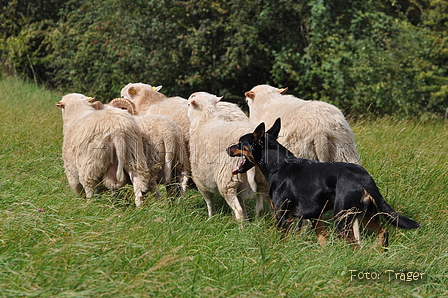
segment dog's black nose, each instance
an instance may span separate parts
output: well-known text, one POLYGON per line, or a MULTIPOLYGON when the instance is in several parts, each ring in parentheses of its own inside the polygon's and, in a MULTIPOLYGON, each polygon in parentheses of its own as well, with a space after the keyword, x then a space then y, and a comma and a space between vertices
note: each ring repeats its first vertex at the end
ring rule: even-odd
POLYGON ((226 150, 226 151, 229 156, 234 157, 235 155, 235 150, 238 149, 238 144, 234 144, 236 145, 229 146, 226 150))

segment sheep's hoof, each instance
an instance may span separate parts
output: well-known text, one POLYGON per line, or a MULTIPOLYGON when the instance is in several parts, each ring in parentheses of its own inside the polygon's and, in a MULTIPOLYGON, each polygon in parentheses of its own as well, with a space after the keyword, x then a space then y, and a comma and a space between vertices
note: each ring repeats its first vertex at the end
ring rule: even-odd
POLYGON ((135 202, 136 207, 138 208, 142 206, 142 200, 140 199, 136 199, 135 202))

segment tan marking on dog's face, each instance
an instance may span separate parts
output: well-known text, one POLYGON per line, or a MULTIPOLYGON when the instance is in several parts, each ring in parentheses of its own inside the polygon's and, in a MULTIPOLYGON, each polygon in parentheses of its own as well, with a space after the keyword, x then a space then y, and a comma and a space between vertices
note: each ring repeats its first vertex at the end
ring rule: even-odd
POLYGON ((243 146, 244 150, 241 151, 248 160, 255 164, 257 164, 254 157, 252 155, 249 148, 247 146, 243 146))
POLYGON ((243 146, 243 150, 241 150, 237 148, 229 148, 229 152, 231 156, 244 156, 250 161, 255 164, 257 164, 254 158, 251 153, 249 148, 247 146, 243 146))
POLYGON ((232 147, 231 147, 227 150, 229 150, 230 156, 234 157, 235 156, 239 155, 243 155, 243 151, 240 150, 236 148, 232 147))

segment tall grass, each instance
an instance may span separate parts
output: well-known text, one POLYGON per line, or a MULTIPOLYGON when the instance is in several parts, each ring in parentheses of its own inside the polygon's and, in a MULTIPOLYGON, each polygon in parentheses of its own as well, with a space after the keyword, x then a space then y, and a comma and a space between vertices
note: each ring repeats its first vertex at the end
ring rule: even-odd
MULTIPOLYGON (((346 296, 439 297, 448 295, 447 201, 448 193, 448 124, 390 119, 356 121, 353 126, 363 165, 371 172, 389 203, 398 211, 418 221, 422 227, 417 230, 407 231, 390 228, 390 252, 382 253, 375 238, 367 232, 363 232, 363 246, 355 251, 332 232, 330 244, 323 248, 319 247, 315 235, 310 231, 281 238, 269 215, 247 223, 241 230, 222 200, 218 200, 220 207, 217 215, 209 219, 204 201, 197 191, 191 189, 186 197, 173 200, 148 201, 143 208, 137 209, 132 204, 132 189, 128 187, 114 193, 106 192, 89 200, 78 198, 68 188, 61 159, 62 127, 61 112, 53 105, 61 96, 12 78, 0 80, 0 112, 1 118, 0 137, 0 292, 2 297, 146 297, 165 296, 188 297, 245 297, 304 296, 327 297, 346 296), (399 278, 417 279, 405 275, 409 272, 418 272, 419 280, 406 281, 399 278)), ((248 202, 250 209, 255 205, 248 202)))

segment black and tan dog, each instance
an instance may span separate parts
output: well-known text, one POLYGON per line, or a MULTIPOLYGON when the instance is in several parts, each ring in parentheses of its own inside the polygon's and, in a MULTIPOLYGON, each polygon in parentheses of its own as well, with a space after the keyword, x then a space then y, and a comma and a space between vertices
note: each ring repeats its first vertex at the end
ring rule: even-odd
POLYGON ((233 172, 234 174, 245 172, 256 165, 260 168, 268 183, 269 192, 276 215, 277 226, 281 228, 288 228, 294 218, 310 219, 318 236, 319 242, 322 246, 327 239, 324 224, 321 219, 322 214, 329 210, 333 210, 339 233, 348 242, 358 246, 360 241, 359 226, 359 219, 369 229, 377 234, 383 247, 388 247, 388 232, 380 225, 379 214, 389 223, 403 229, 414 229, 419 227, 418 223, 411 219, 399 214, 388 205, 380 193, 373 179, 363 167, 355 164, 336 162, 319 162, 294 157, 291 152, 276 141, 280 130, 280 119, 277 120, 271 129, 266 132, 264 123, 260 124, 253 133, 246 134, 240 138, 239 143, 226 149, 230 156, 244 156, 243 160, 233 172))

